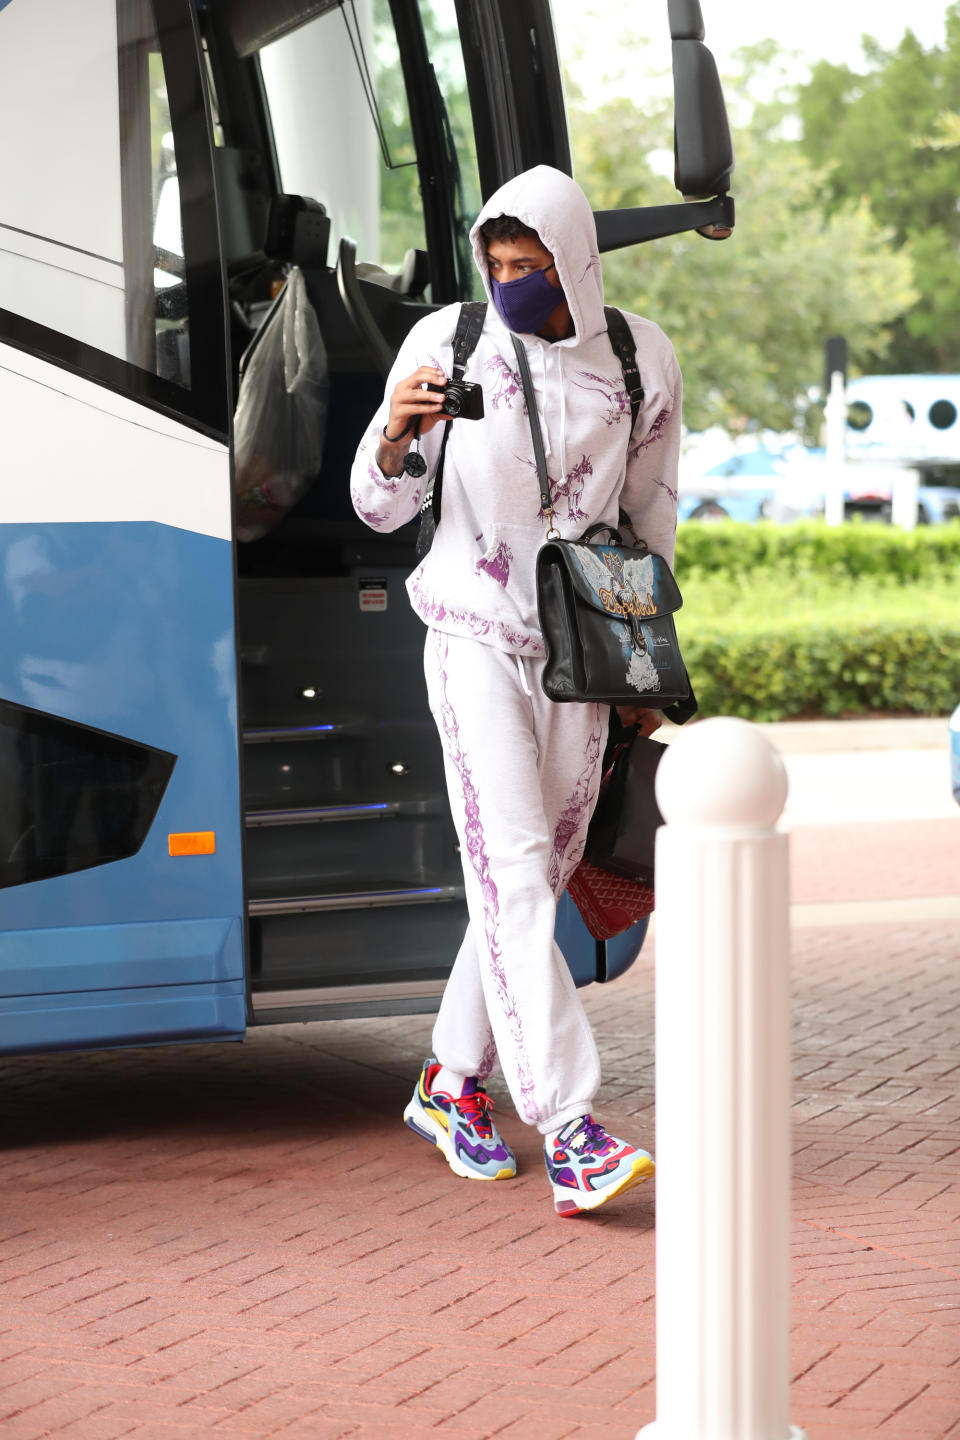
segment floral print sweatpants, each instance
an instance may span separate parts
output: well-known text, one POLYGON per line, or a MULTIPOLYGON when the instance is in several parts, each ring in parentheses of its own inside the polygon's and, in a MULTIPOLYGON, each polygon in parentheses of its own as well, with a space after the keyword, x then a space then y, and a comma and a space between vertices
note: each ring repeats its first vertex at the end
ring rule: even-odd
POLYGON ((445 991, 433 1033, 434 1055, 444 1066, 463 1075, 486 1078, 498 1059, 519 1116, 545 1134, 589 1111, 600 1082, 599 1061, 592 1031, 567 966, 554 940, 556 902, 581 856, 597 790, 609 709, 591 704, 555 704, 545 697, 539 681, 544 660, 510 654, 469 638, 430 630, 424 655, 429 701, 443 744, 448 793, 460 844, 470 922, 445 991))

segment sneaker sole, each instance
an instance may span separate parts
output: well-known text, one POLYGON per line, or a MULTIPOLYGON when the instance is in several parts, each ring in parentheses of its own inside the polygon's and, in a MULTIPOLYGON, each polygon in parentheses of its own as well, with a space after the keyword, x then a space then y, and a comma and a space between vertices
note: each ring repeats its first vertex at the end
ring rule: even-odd
POLYGON ((655 1165, 651 1158, 643 1156, 634 1161, 630 1171, 615 1184, 594 1192, 573 1192, 556 1186, 552 1187, 556 1213, 564 1218, 571 1218, 593 1211, 612 1199, 641 1184, 655 1173, 655 1165))
POLYGON ((414 1097, 406 1107, 403 1115, 404 1123, 416 1134, 427 1140, 438 1148, 455 1174, 462 1178, 480 1181, 492 1181, 514 1178, 516 1173, 515 1169, 503 1168, 495 1174, 482 1174, 468 1168, 454 1152, 447 1132, 427 1114, 414 1097))

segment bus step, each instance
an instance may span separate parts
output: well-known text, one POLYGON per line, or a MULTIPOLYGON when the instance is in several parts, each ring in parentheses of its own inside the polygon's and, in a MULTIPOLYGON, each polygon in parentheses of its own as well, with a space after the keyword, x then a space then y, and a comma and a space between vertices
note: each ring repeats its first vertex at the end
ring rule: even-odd
POLYGON ((327 894, 251 899, 248 906, 250 916, 261 916, 395 907, 457 902, 466 898, 462 885, 439 885, 365 891, 355 891, 327 894))
POLYGON ((435 1009, 434 1005, 425 1006, 420 1002, 438 1000, 445 988, 446 976, 413 980, 392 979, 374 983, 323 985, 307 987, 254 990, 251 995, 252 1008, 258 1017, 266 1015, 275 1020, 278 1012, 314 1012, 309 1018, 326 1018, 324 1012, 335 1006, 353 1006, 376 1015, 387 1013, 381 1008, 386 1001, 397 1008, 404 1002, 415 1012, 424 1008, 435 1009))
POLYGON ((248 810, 245 816, 245 823, 248 828, 325 823, 350 820, 381 820, 405 816, 420 816, 441 813, 440 802, 433 803, 429 800, 403 801, 320 805, 316 806, 248 810))
POLYGON ((344 734, 349 728, 342 723, 321 723, 323 724, 305 725, 269 726, 245 728, 242 733, 243 743, 248 744, 299 741, 317 741, 344 734))

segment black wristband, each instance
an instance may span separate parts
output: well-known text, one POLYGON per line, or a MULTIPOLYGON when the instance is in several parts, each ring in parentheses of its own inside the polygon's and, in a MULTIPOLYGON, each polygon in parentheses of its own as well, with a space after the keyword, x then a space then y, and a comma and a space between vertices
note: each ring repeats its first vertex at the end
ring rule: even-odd
POLYGON ((386 427, 383 427, 381 434, 383 439, 390 443, 397 443, 407 435, 411 428, 411 421, 408 421, 404 429, 399 435, 392 437, 387 434, 386 427))

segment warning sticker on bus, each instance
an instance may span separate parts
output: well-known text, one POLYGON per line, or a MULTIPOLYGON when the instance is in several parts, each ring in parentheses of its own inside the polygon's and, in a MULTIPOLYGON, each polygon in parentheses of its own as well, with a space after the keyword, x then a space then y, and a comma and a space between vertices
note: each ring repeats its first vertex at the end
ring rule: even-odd
POLYGON ((387 608, 387 577, 358 577, 358 587, 359 607, 362 612, 384 612, 387 608))

